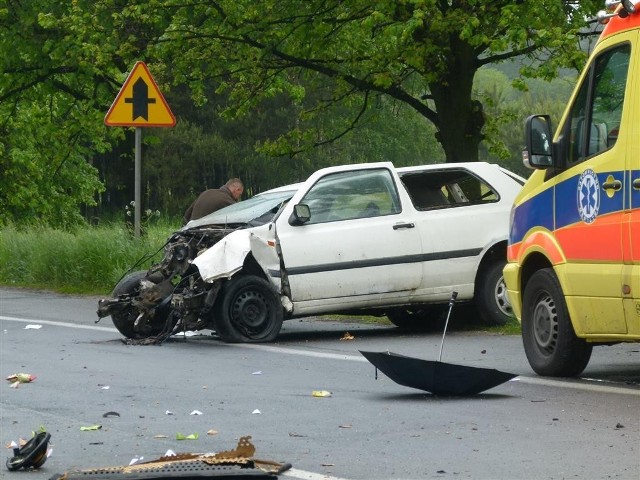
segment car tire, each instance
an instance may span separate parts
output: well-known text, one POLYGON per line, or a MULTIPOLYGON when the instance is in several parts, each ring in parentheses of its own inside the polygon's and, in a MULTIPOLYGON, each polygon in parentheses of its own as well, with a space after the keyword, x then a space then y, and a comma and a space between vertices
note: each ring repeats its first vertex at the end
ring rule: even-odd
POLYGON ((432 331, 442 329, 444 325, 444 315, 448 308, 448 304, 434 304, 411 309, 399 307, 388 310, 386 313, 387 318, 395 325, 400 328, 410 330, 432 331))
MULTIPOLYGON (((141 312, 136 308, 131 306, 111 315, 112 321, 117 330, 125 337, 131 339, 139 339, 146 338, 160 334, 166 326, 166 321, 170 310, 166 307, 161 307, 156 310, 154 317, 149 329, 145 331, 138 331, 134 329, 134 322, 141 312)), ((135 296, 139 293, 140 281, 146 277, 147 271, 136 271, 125 276, 114 288, 112 295, 113 298, 126 294, 135 296)))
POLYGON ((230 343, 256 343, 273 341, 279 333, 283 323, 283 309, 278 294, 270 283, 263 278, 251 275, 238 275, 233 277, 223 285, 215 306, 215 317, 214 321, 217 333, 223 341, 230 343))
POLYGON ((586 368, 592 352, 592 345, 576 336, 571 322, 563 293, 557 277, 551 268, 547 268, 535 272, 531 277, 525 288, 523 298, 522 327, 522 334, 524 349, 530 365, 538 375, 571 377, 576 376, 586 368))
POLYGON ((503 271, 506 261, 495 261, 482 271, 476 291, 476 295, 475 302, 478 308, 478 312, 482 320, 485 325, 503 325, 514 319, 511 305, 509 301, 505 281, 504 283, 503 271))

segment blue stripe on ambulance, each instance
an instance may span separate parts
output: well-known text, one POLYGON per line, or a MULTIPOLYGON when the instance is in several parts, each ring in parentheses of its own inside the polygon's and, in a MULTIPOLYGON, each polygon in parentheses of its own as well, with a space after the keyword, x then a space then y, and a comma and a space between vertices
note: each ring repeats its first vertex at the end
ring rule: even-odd
MULTIPOLYGON (((556 209, 553 208, 553 198, 554 190, 553 185, 516 207, 509 237, 510 245, 522 241, 527 232, 534 227, 542 227, 551 231, 582 221, 577 207, 578 197, 577 187, 581 175, 577 175, 555 185, 556 209), (551 211, 555 211, 555 225, 552 217, 547 214, 551 211)), ((625 209, 640 208, 640 190, 631 189, 631 196, 626 192, 618 191, 610 198, 602 188, 602 185, 610 175, 622 182, 624 172, 619 171, 597 173, 599 188, 599 201, 598 216, 619 212, 625 209)), ((632 170, 630 177, 631 181, 626 184, 630 185, 636 179, 640 179, 640 170, 632 170)))

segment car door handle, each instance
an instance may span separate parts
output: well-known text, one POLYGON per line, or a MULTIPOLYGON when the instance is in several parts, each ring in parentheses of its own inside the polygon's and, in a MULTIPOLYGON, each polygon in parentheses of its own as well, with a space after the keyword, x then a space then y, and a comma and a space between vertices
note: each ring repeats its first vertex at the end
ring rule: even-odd
POLYGON ((622 189, 622 182, 619 180, 614 180, 616 179, 609 181, 605 181, 602 185, 603 189, 607 190, 609 189, 613 189, 614 191, 618 191, 622 189))
POLYGON ((395 230, 409 228, 413 228, 415 227, 414 223, 398 223, 393 225, 393 229, 395 230))
POLYGON ((633 189, 638 190, 640 190, 640 178, 636 178, 632 183, 632 185, 633 189))

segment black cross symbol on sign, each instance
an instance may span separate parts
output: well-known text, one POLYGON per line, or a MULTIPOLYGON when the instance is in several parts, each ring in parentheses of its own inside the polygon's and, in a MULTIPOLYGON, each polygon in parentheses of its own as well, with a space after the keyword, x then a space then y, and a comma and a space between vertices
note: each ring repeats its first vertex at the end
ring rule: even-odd
POLYGON ((125 99, 125 103, 129 103, 133 104, 133 109, 132 120, 136 120, 139 116, 148 121, 148 105, 157 103, 155 98, 149 98, 148 93, 148 86, 142 78, 140 78, 133 84, 133 96, 125 99))

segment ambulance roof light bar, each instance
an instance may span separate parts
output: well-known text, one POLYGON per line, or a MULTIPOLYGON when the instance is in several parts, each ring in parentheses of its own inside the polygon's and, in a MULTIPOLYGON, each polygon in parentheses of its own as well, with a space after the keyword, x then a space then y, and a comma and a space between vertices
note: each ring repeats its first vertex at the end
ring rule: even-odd
POLYGON ((637 11, 636 0, 605 0, 605 6, 606 10, 599 11, 596 16, 598 23, 604 24, 608 23, 609 19, 615 16, 618 16, 624 18, 637 11), (613 13, 608 13, 607 10, 615 10, 613 13), (619 8, 620 4, 622 8, 619 8))

